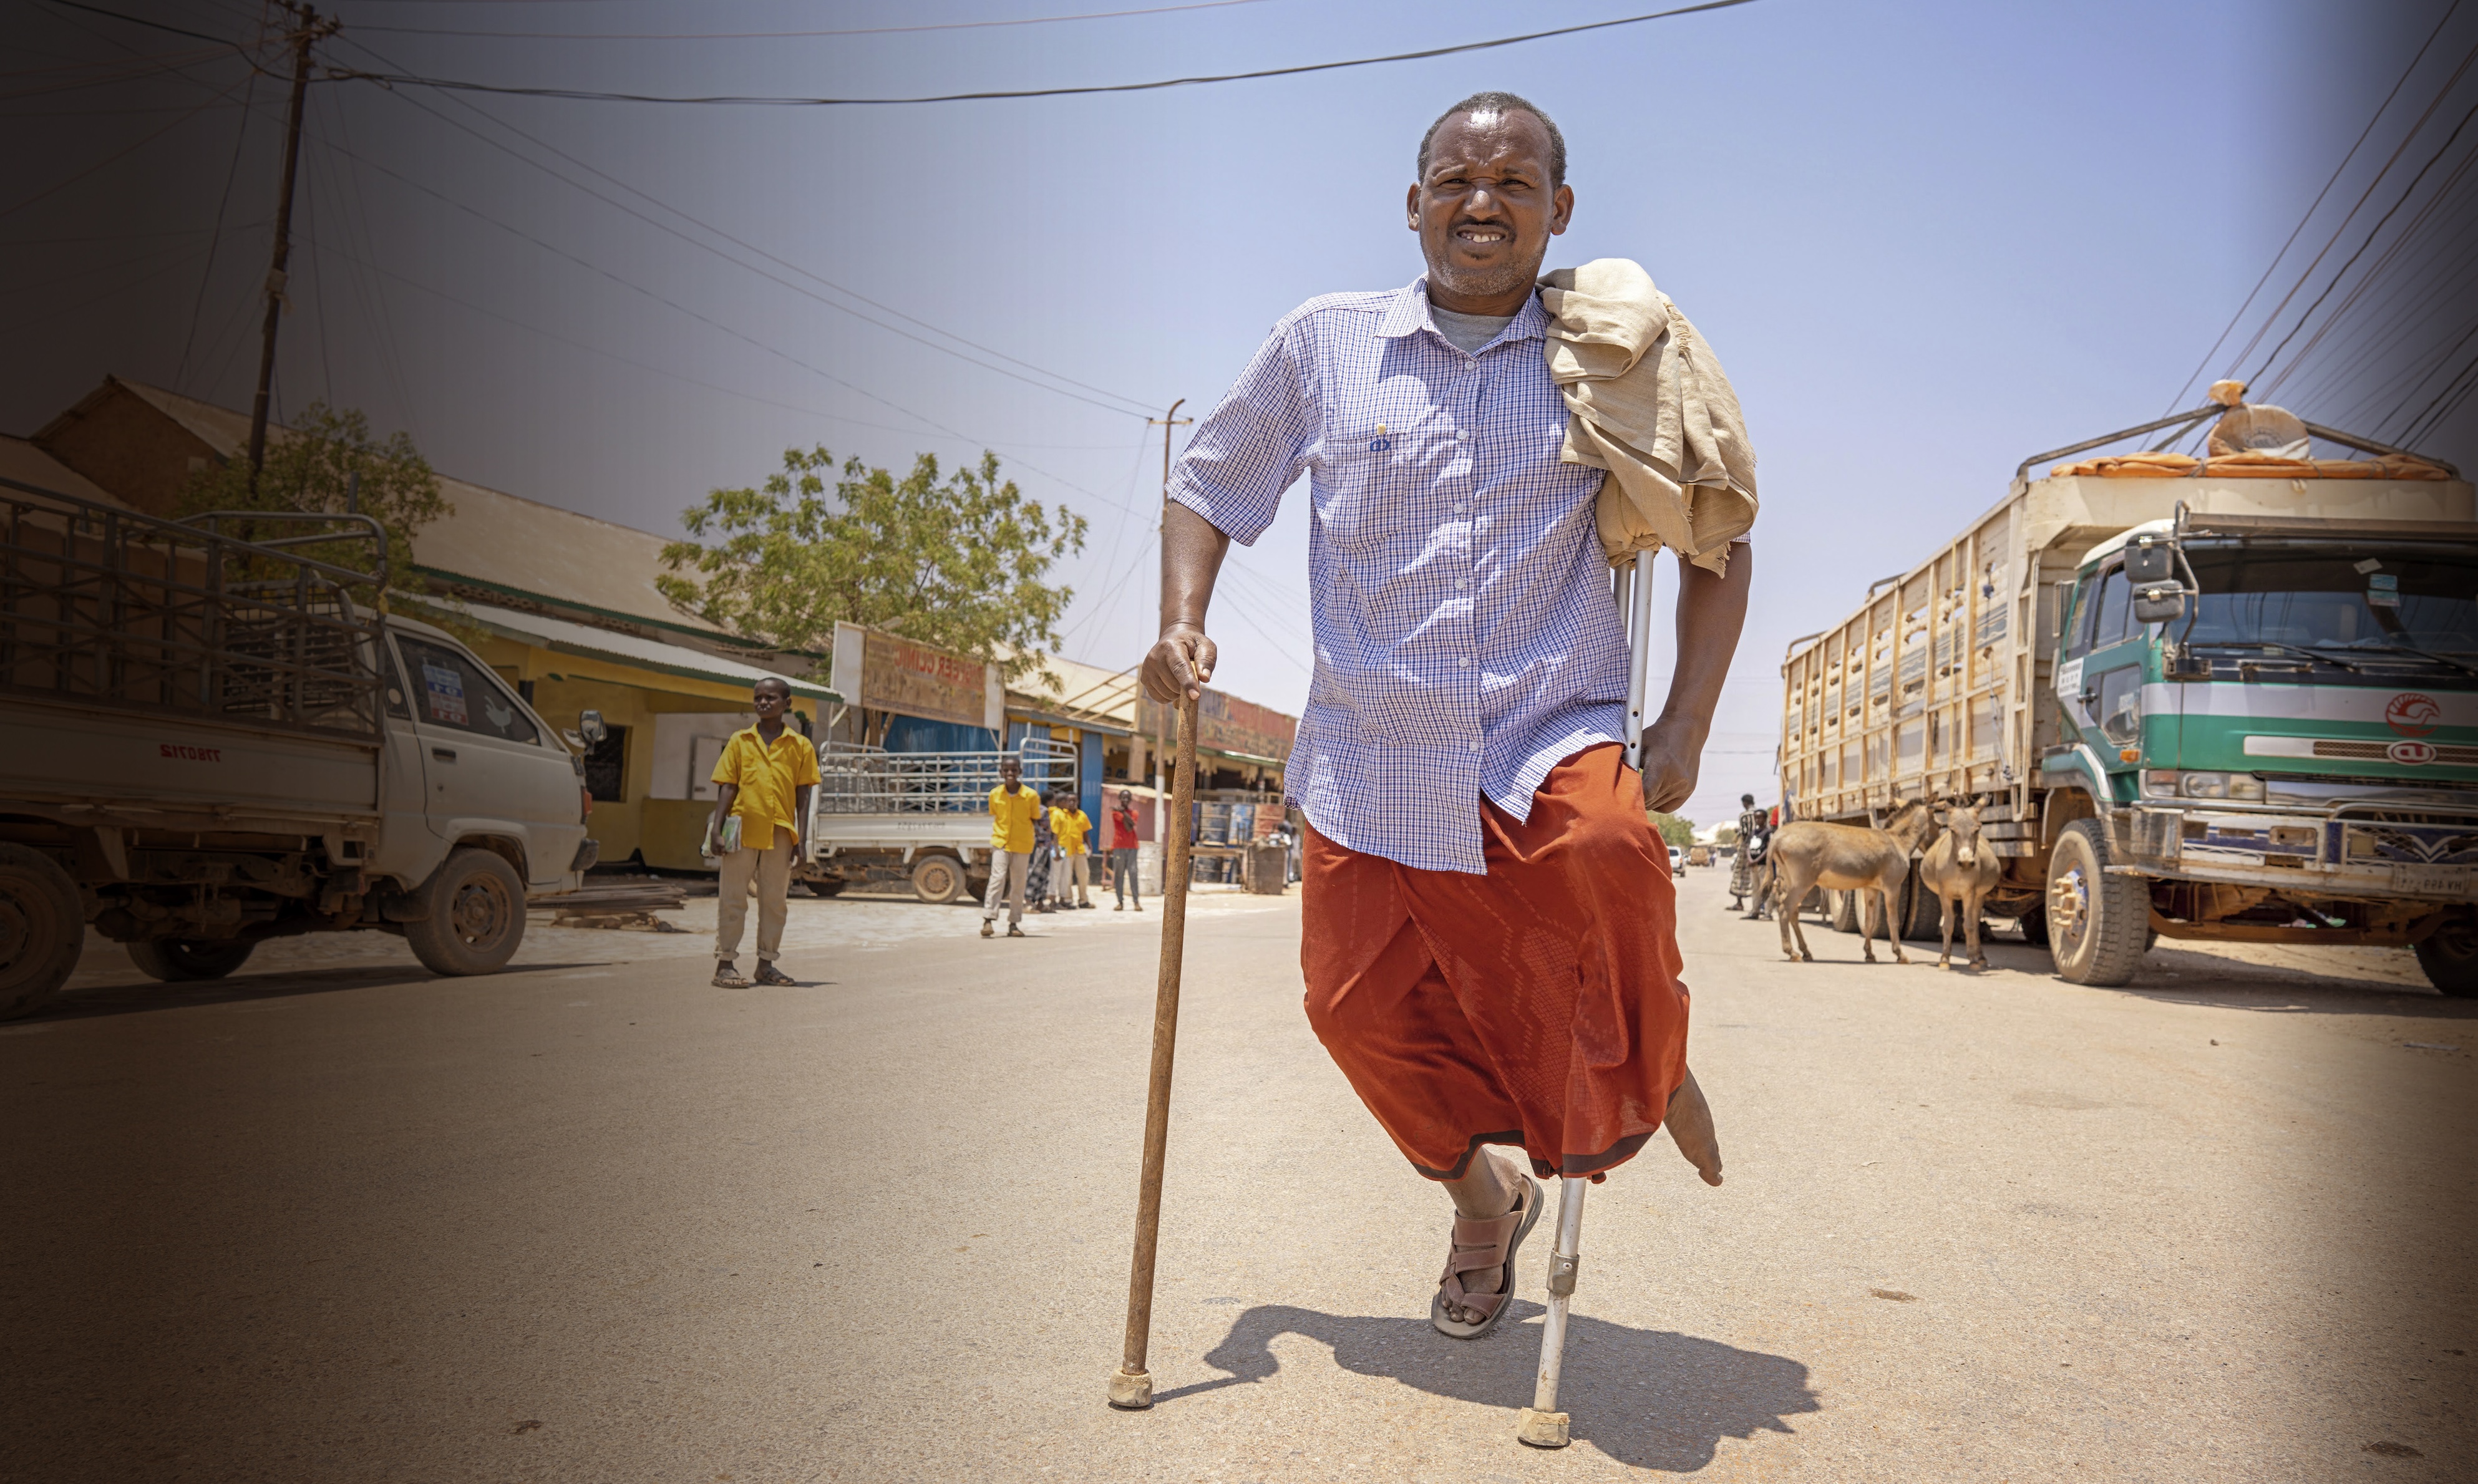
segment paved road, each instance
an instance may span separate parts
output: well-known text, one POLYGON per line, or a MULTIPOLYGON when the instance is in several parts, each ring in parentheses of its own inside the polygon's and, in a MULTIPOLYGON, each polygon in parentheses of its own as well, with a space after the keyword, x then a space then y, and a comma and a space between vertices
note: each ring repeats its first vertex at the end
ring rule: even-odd
POLYGON ((1578 1445, 1552 1456, 1512 1442, 1536 1348, 1540 1248, 1529 1253, 1519 1324, 1467 1346, 1426 1328, 1446 1208, 1391 1152, 1315 1044, 1298 1010, 1296 900, 1198 899, 1153 1350, 1163 1404, 1140 1417, 1100 1405, 1119 1339, 1157 915, 1037 918, 1035 942, 979 942, 971 911, 852 901, 796 903, 792 991, 710 991, 697 937, 538 931, 517 971, 478 982, 429 979, 387 939, 294 943, 206 994, 142 985, 107 952, 52 1018, 0 1030, 7 1289, 0 1300, 0 1475, 30 1480, 1585 1480, 1676 1471, 1709 1479, 2466 1479, 2473 1475, 2473 1008, 2427 994, 2394 957, 2162 953, 2128 991, 2065 987, 2015 946, 1985 975, 1855 963, 1857 940, 1813 930, 1818 965, 1781 963, 1770 927, 1723 916, 1717 871, 1682 883, 1697 1068, 1720 1116, 1730 1181, 1710 1192, 1661 1141, 1593 1195, 1567 1394, 1578 1445))

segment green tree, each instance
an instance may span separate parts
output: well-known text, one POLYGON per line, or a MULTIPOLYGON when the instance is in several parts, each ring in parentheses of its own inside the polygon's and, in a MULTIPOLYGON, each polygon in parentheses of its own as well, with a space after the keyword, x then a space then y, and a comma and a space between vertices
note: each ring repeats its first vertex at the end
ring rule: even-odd
MULTIPOLYGON (((419 529, 453 512, 431 467, 401 430, 383 442, 373 438, 365 413, 313 402, 285 432, 271 432, 264 468, 254 482, 246 460, 236 456, 194 471, 177 511, 186 516, 212 511, 344 513, 350 509, 376 519, 388 534, 387 587, 398 592, 422 591, 412 569, 412 541, 419 529)), ((357 566, 362 559, 348 546, 301 548, 310 555, 357 566)), ((263 538, 282 535, 270 524, 255 533, 263 538)), ((249 540, 252 530, 234 525, 232 533, 249 540)))
POLYGON ((1692 820, 1681 816, 1656 812, 1648 812, 1651 820, 1666 843, 1683 848, 1691 848, 1696 826, 1692 820))
POLYGON ((841 465, 823 446, 785 451, 782 468, 755 488, 716 490, 681 517, 691 539, 667 544, 658 587, 674 607, 783 650, 827 653, 839 619, 991 661, 1002 660, 1009 680, 1038 669, 1061 641, 1057 628, 1074 591, 1046 580, 1059 559, 1083 547, 1088 524, 1082 516, 1025 499, 1012 481, 1001 482, 995 454, 943 477, 936 458, 923 453, 901 481, 854 458, 841 465))

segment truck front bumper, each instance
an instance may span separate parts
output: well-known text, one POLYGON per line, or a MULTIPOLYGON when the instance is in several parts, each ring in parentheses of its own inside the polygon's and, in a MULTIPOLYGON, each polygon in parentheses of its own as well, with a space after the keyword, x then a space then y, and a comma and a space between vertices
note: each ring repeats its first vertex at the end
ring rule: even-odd
POLYGON ((2286 895, 2449 902, 2478 902, 2478 816, 2459 817, 2427 811, 2333 812, 2283 809, 2276 806, 2216 804, 2169 808, 2137 806, 2121 811, 2112 823, 2114 853, 2122 867, 2149 876, 2270 888, 2286 895))

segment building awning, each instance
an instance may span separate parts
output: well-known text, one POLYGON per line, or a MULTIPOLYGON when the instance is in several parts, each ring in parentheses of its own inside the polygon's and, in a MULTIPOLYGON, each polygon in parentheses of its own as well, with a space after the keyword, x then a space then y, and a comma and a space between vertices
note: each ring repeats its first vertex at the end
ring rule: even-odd
POLYGON ((751 685, 763 678, 784 679, 795 695, 837 703, 843 698, 836 691, 824 685, 683 646, 544 616, 471 602, 441 611, 505 638, 558 653, 572 654, 679 676, 730 685, 751 685))
POLYGON ((1134 735, 1125 725, 1115 722, 1075 717, 1037 710, 1017 704, 1011 695, 1006 710, 1007 719, 1055 727, 1066 727, 1108 736, 1128 737, 1134 735))

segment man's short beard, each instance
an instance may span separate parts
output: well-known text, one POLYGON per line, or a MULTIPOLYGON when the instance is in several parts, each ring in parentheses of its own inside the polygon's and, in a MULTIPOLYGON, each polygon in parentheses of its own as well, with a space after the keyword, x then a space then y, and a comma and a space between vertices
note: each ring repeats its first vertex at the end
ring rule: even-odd
POLYGON ((1429 270, 1432 283, 1458 296, 1468 299, 1495 298, 1530 287, 1537 277, 1544 253, 1525 263, 1510 264, 1495 268, 1467 268, 1432 264, 1429 270))

